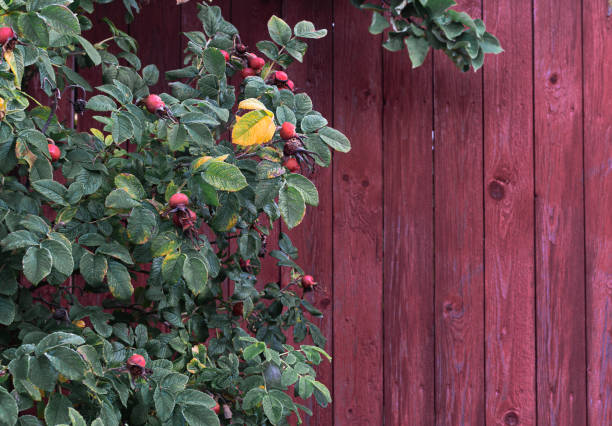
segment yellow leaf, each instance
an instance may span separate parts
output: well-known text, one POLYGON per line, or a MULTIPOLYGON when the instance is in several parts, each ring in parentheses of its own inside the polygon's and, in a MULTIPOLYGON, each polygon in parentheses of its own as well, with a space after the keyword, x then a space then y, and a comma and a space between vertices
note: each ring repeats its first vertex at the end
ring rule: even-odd
POLYGON ((99 130, 95 128, 90 128, 90 132, 98 139, 103 142, 104 142, 104 137, 103 133, 99 130))
POLYGON ((196 171, 200 169, 203 165, 209 161, 217 161, 222 162, 226 160, 228 158, 229 154, 225 154, 217 157, 205 156, 200 157, 192 162, 192 170, 196 171))
POLYGON ((17 70, 17 67, 13 52, 12 50, 6 50, 4 54, 4 57, 7 62, 8 63, 11 70, 15 76, 15 85, 19 90, 21 87, 21 83, 19 78, 19 74, 17 70))
POLYGON ((250 98, 244 100, 239 103, 238 109, 249 110, 265 110, 267 109, 263 103, 257 99, 255 98, 250 98))
POLYGON ((233 129, 232 134, 233 143, 243 146, 247 146, 256 145, 268 142, 273 138, 276 128, 273 118, 274 116, 270 111, 264 110, 254 110, 241 117, 236 117, 237 121, 233 129))

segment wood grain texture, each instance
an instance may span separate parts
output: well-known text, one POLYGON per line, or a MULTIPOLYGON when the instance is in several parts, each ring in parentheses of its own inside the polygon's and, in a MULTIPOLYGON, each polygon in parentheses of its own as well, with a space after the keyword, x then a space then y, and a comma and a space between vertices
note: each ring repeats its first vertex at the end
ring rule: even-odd
MULTIPOLYGON (((257 52, 256 45, 258 41, 270 39, 267 28, 267 22, 272 15, 276 15, 280 17, 282 14, 282 0, 261 0, 257 1, 247 0, 232 0, 231 5, 232 14, 230 21, 237 27, 243 43, 248 47, 250 52, 257 52)), ((258 277, 258 283, 262 289, 267 282, 279 282, 281 277, 281 273, 280 269, 277 265, 277 260, 269 256, 262 258, 262 265, 261 272, 258 277)), ((267 240, 267 248, 268 252, 278 249, 278 241, 280 230, 280 226, 278 221, 267 240)), ((240 77, 238 75, 235 79, 235 85, 240 85, 240 77)), ((268 226, 268 222, 266 218, 262 222, 263 226, 268 226)), ((225 11, 225 16, 229 16, 225 11)))
MULTIPOLYGON (((323 312, 323 318, 312 320, 327 338, 326 350, 331 354, 333 350, 332 327, 333 321, 332 254, 332 172, 331 168, 316 168, 312 176, 308 176, 317 186, 319 194, 319 205, 308 209, 303 223, 292 231, 286 231, 299 251, 298 261, 308 274, 313 275, 318 283, 317 291, 309 293, 304 297, 323 312)), ((332 38, 332 28, 333 16, 332 3, 328 0, 312 0, 308 2, 283 0, 283 17, 292 28, 298 21, 308 20, 314 23, 317 29, 324 28, 328 30, 328 36, 319 40, 308 40, 309 46, 303 63, 295 62, 289 69, 289 75, 296 85, 296 92, 306 92, 312 98, 314 109, 320 112, 331 122, 333 111, 332 97, 333 93, 332 38)), ((305 425, 333 425, 333 405, 323 409, 314 401, 309 401, 308 405, 313 411, 313 416, 303 419, 305 425)), ((317 379, 329 387, 333 399, 333 380, 331 363, 324 361, 317 369, 317 379)), ((283 282, 289 282, 288 273, 283 273, 283 282)))
POLYGON ((181 30, 181 6, 177 5, 175 1, 157 1, 143 5, 140 12, 129 26, 129 33, 138 43, 138 54, 142 62, 143 67, 150 64, 155 64, 159 69, 160 77, 156 85, 150 87, 150 93, 169 92, 169 87, 165 79, 165 72, 182 67, 181 30))
POLYGON ((531 9, 531 0, 501 0, 484 3, 484 18, 488 30, 500 39, 505 50, 504 54, 488 57, 484 69, 484 99, 485 253, 486 421, 488 425, 536 424, 535 368, 536 364, 535 333, 535 291, 534 280, 535 254, 534 250, 533 113, 531 98, 533 93, 532 71, 532 17, 524 11, 531 9))
MULTIPOLYGON (((483 281, 484 269, 483 246, 483 180, 482 72, 460 74, 446 56, 436 53, 434 69, 435 109, 435 252, 436 376, 436 424, 441 425, 481 425, 485 423, 484 372, 484 296, 483 281)), ((460 9, 465 10, 472 16, 480 16, 481 1, 458 1, 460 9)))
POLYGON ((536 241, 537 371, 538 423, 546 425, 586 425, 585 305, 583 189, 582 172, 582 125, 581 16, 580 3, 572 0, 535 0, 534 20, 535 36, 534 52, 535 62, 535 123, 536 241))
POLYGON ((605 2, 585 0, 583 4, 584 76, 584 155, 586 276, 587 300, 586 306, 587 332, 587 374, 588 393, 587 400, 588 418, 591 425, 612 425, 612 215, 612 126, 612 76, 610 72, 612 65, 610 54, 612 50, 612 21, 606 15, 605 2))
POLYGON ((434 313, 433 190, 433 154, 432 150, 433 108, 432 91, 433 87, 433 63, 431 56, 421 68, 407 73, 411 66, 409 58, 404 52, 394 53, 384 51, 384 62, 384 249, 384 404, 385 425, 433 425, 435 420, 434 385, 435 380, 434 313), (406 120, 406 111, 411 111, 410 120, 406 120))
POLYGON ((335 155, 333 167, 334 225, 333 233, 334 285, 334 394, 337 402, 334 406, 335 425, 380 425, 383 420, 382 406, 383 382, 382 359, 383 350, 382 305, 382 228, 383 224, 382 197, 382 91, 381 82, 382 58, 381 39, 367 33, 370 15, 355 8, 347 0, 335 0, 334 5, 335 20, 334 37, 334 125, 351 139, 353 148, 349 154, 335 155))

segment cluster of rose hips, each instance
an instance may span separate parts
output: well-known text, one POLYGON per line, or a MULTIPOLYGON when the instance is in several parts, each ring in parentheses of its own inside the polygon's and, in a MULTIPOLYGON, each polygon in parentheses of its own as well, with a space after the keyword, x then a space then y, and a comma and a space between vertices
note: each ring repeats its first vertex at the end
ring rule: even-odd
POLYGON ((314 167, 314 160, 313 155, 317 155, 316 153, 306 150, 304 147, 303 141, 296 131, 295 125, 290 122, 284 122, 281 126, 279 133, 281 139, 285 141, 283 152, 285 159, 283 164, 291 173, 300 173, 302 164, 305 164, 311 173, 314 167))

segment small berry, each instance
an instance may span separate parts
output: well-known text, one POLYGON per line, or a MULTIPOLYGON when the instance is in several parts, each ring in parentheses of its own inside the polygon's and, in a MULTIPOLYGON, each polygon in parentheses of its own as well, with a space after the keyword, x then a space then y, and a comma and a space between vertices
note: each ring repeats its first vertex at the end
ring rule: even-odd
POLYGON ((0 27, 0 44, 3 44, 12 39, 15 38, 15 34, 11 27, 0 27))
POLYGON ((232 310, 233 315, 236 316, 243 316, 244 308, 243 302, 237 302, 237 303, 233 305, 232 310))
POLYGON ((50 156, 52 160, 53 161, 58 161, 61 155, 60 149, 54 144, 48 144, 48 148, 50 156))
POLYGON ((161 110, 165 109, 166 106, 162 99, 157 95, 153 94, 151 94, 144 99, 144 103, 148 111, 152 113, 156 113, 161 110))
POLYGON ((178 192, 176 193, 170 197, 169 203, 171 208, 176 208, 180 206, 183 207, 189 204, 189 198, 185 194, 178 192))
POLYGON ((212 409, 217 415, 220 414, 220 405, 217 403, 212 409))
POLYGON ((127 365, 130 366, 138 366, 142 368, 145 368, 146 364, 146 362, 143 356, 139 354, 133 354, 127 361, 127 365))
POLYGON ((247 49, 245 45, 240 43, 236 45, 235 49, 237 52, 242 54, 246 52, 247 49))
POLYGON ((284 140, 287 140, 292 138, 296 136, 295 127, 295 125, 290 122, 284 122, 282 125, 279 133, 281 138, 284 140))
POLYGON ((287 82, 288 80, 288 75, 283 71, 277 71, 274 73, 274 77, 277 81, 282 82, 287 82))
POLYGON ((286 83, 286 87, 291 91, 294 91, 295 87, 294 82, 292 80, 288 80, 286 83))
POLYGON ((294 173, 300 173, 301 169, 299 164, 297 160, 294 158, 290 158, 285 161, 283 165, 291 172, 294 173))
POLYGON ((223 55, 226 62, 229 62, 230 60, 230 56, 228 52, 224 50, 220 50, 220 51, 223 55))
POLYGON ((313 277, 310 275, 304 275, 302 279, 302 284, 305 289, 310 289, 314 287, 317 283, 315 282, 313 277))
POLYGON ((255 55, 252 55, 249 59, 248 61, 249 67, 254 69, 257 70, 262 69, 265 64, 265 60, 262 58, 255 55))
POLYGON ((256 71, 252 68, 246 67, 248 68, 243 68, 241 71, 241 76, 244 78, 246 78, 250 76, 254 76, 257 74, 256 71))

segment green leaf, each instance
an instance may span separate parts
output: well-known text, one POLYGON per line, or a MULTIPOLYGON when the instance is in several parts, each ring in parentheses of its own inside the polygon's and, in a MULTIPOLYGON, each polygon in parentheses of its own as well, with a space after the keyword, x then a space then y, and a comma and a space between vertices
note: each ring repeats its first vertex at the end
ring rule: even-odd
POLYGON ((157 223, 155 214, 152 211, 142 207, 138 207, 133 209, 128 221, 127 231, 128 239, 135 244, 141 245, 147 243, 152 236, 157 223))
POLYGON ((129 265, 133 265, 133 261, 129 252, 127 248, 116 241, 111 241, 111 242, 103 244, 96 250, 96 254, 105 254, 121 261, 129 265))
POLYGON ((273 42, 265 40, 266 41, 261 41, 256 44, 258 50, 262 52, 267 57, 272 60, 277 60, 279 52, 278 46, 273 43, 273 42))
POLYGON ((51 179, 42 179, 31 183, 32 187, 39 193, 49 200, 60 205, 67 206, 68 204, 64 199, 67 189, 61 184, 51 179))
POLYGON ((312 22, 306 21, 301 21, 296 24, 294 28, 294 32, 297 37, 312 39, 319 39, 324 37, 328 34, 326 29, 316 30, 312 22))
POLYGON ((169 419, 174 409, 175 403, 173 395, 169 392, 158 387, 155 390, 153 398, 157 414, 160 420, 164 421, 169 419))
POLYGON ((346 136, 339 131, 330 127, 324 127, 318 131, 319 137, 329 146, 335 150, 341 152, 345 153, 350 151, 351 147, 350 142, 346 136))
POLYGON ((18 26, 25 37, 37 45, 43 47, 49 46, 49 35, 47 25, 43 19, 35 13, 30 12, 26 14, 21 14, 19 17, 18 26))
POLYGON ((390 26, 388 20, 382 15, 378 12, 375 11, 372 16, 372 20, 369 28, 369 32, 376 35, 381 33, 390 26))
POLYGON ((159 78, 159 71, 156 65, 152 64, 145 66, 142 71, 142 77, 144 82, 147 86, 151 86, 156 84, 158 82, 159 78))
POLYGON ((243 351, 243 358, 247 361, 251 360, 252 359, 256 356, 262 353, 263 353, 266 348, 266 346, 264 342, 258 342, 250 345, 246 347, 243 351))
POLYGON ((301 129, 305 133, 311 133, 326 126, 328 122, 325 118, 319 115, 313 115, 308 115, 303 118, 300 124, 301 129))
POLYGON ((28 373, 28 377, 31 382, 42 390, 49 392, 53 391, 58 378, 58 373, 52 366, 49 360, 44 355, 39 357, 31 357, 30 360, 28 373))
POLYGON ((288 24, 277 16, 273 15, 269 20, 267 25, 270 36, 272 40, 282 46, 285 46, 289 41, 291 39, 292 33, 291 29, 288 24))
POLYGON ((285 47, 287 53, 298 61, 303 63, 303 56, 305 55, 307 48, 307 44, 301 41, 296 39, 291 39, 285 47))
POLYGON ((219 190, 233 192, 238 191, 248 186, 246 179, 238 167, 231 164, 220 161, 209 161, 202 175, 204 181, 219 190))
POLYGON ((219 49, 211 47, 205 49, 202 56, 203 64, 205 68, 209 73, 214 75, 220 79, 225 76, 226 64, 225 59, 223 55, 219 49))
POLYGON ((245 396, 243 400, 243 404, 242 405, 244 409, 251 409, 257 406, 262 400, 266 393, 264 389, 256 387, 249 390, 245 396))
POLYGON ((87 426, 87 424, 81 415, 78 411, 71 407, 69 409, 69 415, 72 425, 73 426, 87 426))
POLYGON ((499 54, 505 50, 502 48, 498 39, 490 33, 486 32, 483 36, 482 40, 480 45, 484 53, 488 53, 499 54))
POLYGON ((286 367, 282 374, 281 381, 282 386, 289 386, 293 385, 297 381, 299 377, 298 375, 293 368, 289 367, 286 367))
POLYGON ((96 95, 89 99, 86 105, 87 108, 94 111, 104 112, 107 111, 114 111, 117 107, 116 102, 109 97, 104 95, 96 95))
POLYGON ((305 201, 300 191, 293 187, 289 186, 281 189, 279 196, 279 208, 282 216, 289 229, 293 228, 301 223, 305 213, 305 201))
POLYGON ((114 142, 118 144, 124 142, 132 137, 134 132, 132 124, 128 114, 124 112, 112 112, 111 118, 113 122, 112 129, 112 135, 114 142))
POLYGON ((419 0, 421 4, 427 8, 431 12, 432 18, 440 14, 446 10, 450 7, 456 5, 456 2, 453 0, 419 0))
POLYGON ((271 424, 276 425, 281 420, 283 412, 283 406, 279 400, 269 395, 265 395, 262 400, 262 404, 264 412, 271 424))
POLYGON ((87 283, 94 286, 102 283, 109 267, 105 256, 95 255, 87 251, 86 251, 81 258, 80 263, 80 272, 87 283))
POLYGON ((126 267, 121 263, 111 260, 108 266, 108 286, 113 296, 119 299, 129 299, 133 293, 133 288, 130 275, 126 267))
POLYGON ((206 266, 202 260, 193 257, 188 259, 184 262, 182 275, 188 287, 196 296, 202 292, 206 287, 208 279, 208 271, 206 266))
POLYGON ((18 407, 14 397, 2 386, 0 386, 0 426, 11 426, 16 424, 18 416, 18 407))
POLYGON ((209 408, 199 405, 188 404, 183 406, 181 410, 183 416, 188 425, 193 426, 220 426, 220 421, 218 415, 216 414, 209 408))
POLYGON ((36 345, 35 352, 37 356, 39 356, 48 351, 55 348, 60 346, 75 345, 75 346, 82 345, 86 341, 81 337, 72 333, 60 332, 55 332, 46 336, 36 345))
POLYGON ((147 196, 147 194, 141 184, 137 177, 128 173, 122 173, 115 176, 115 185, 118 189, 122 189, 126 192, 133 198, 136 200, 141 200, 147 196))
POLYGON ((299 174, 287 174, 285 178, 289 186, 298 190, 301 194, 306 204, 317 206, 319 202, 319 198, 317 189, 315 185, 307 178, 299 174))
POLYGON ((6 250, 14 250, 39 245, 39 241, 38 237, 31 232, 24 230, 18 230, 9 234, 3 239, 0 242, 0 243, 4 248, 6 250))
POLYGON ((80 34, 80 25, 77 17, 68 7, 61 5, 52 5, 47 7, 46 7, 39 12, 40 16, 48 23, 51 28, 60 34, 64 35, 67 34, 80 34))
POLYGON ((71 422, 70 421, 68 410, 72 405, 71 401, 63 395, 58 393, 51 393, 49 399, 44 411, 44 417, 47 426, 65 425, 71 422))
POLYGON ((176 398, 176 403, 183 405, 197 405, 202 406, 208 408, 213 408, 217 403, 211 396, 203 392, 193 389, 185 389, 178 394, 176 398))
POLYGON ((105 200, 105 206, 108 208, 123 210, 129 209, 140 206, 140 203, 132 198, 125 190, 121 189, 111 191, 105 200))
POLYGON ((3 297, 0 297, 0 324, 5 325, 5 326, 10 325, 13 321, 15 317, 15 312, 16 310, 15 305, 12 299, 3 297))
POLYGON ((408 50, 413 69, 421 66, 424 62, 430 49, 430 45, 428 41, 424 38, 417 37, 413 36, 410 36, 405 39, 405 43, 408 50))
POLYGON ((59 346, 45 353, 45 355, 49 360, 55 369, 62 375, 71 380, 79 380, 84 376, 87 365, 79 353, 72 349, 63 346, 59 346))
POLYGON ((36 285, 43 279, 51 273, 52 265, 52 257, 50 252, 46 248, 34 247, 30 247, 26 252, 22 260, 23 271, 25 276, 32 284, 36 285))
POLYGON ((39 216, 28 214, 22 221, 21 219, 20 225, 24 226, 27 229, 34 232, 42 234, 47 234, 50 230, 49 226, 45 220, 39 216))
POLYGON ((74 261, 72 255, 72 251, 59 241, 48 239, 41 242, 41 247, 47 249, 51 254, 54 268, 63 275, 69 276, 72 274, 74 267, 74 261))
POLYGON ((79 42, 86 52, 92 61, 96 66, 101 64, 102 59, 99 53, 96 49, 88 40, 84 38, 79 35, 74 36, 79 42))

